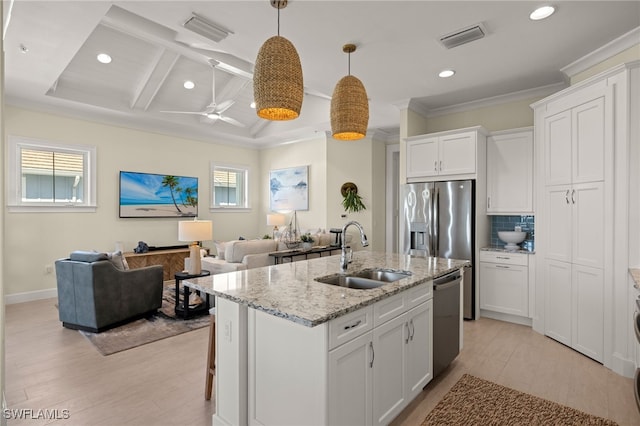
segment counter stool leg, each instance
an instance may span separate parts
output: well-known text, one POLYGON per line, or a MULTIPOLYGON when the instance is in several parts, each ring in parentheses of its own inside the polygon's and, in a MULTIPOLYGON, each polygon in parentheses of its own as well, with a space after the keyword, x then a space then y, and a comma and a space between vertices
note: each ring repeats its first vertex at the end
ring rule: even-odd
POLYGON ((212 393, 213 382, 215 371, 215 314, 211 314, 209 342, 206 371, 205 396, 205 400, 210 400, 212 393))

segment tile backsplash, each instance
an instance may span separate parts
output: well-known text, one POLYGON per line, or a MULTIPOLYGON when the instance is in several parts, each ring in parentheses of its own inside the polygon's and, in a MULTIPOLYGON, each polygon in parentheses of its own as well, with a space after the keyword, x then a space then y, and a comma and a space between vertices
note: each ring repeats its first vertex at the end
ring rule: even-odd
POLYGON ((523 231, 527 232, 526 240, 519 245, 524 249, 534 251, 535 225, 534 215, 526 215, 524 216, 491 216, 491 237, 490 242, 492 246, 501 247, 505 245, 498 237, 498 231, 513 231, 516 226, 520 226, 523 231))

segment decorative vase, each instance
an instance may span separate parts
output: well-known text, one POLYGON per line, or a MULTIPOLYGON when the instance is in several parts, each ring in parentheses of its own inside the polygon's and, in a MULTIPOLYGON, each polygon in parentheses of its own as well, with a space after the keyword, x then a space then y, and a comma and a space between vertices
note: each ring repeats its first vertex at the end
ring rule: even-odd
POLYGON ((303 242, 302 245, 303 249, 306 250, 310 250, 312 247, 312 243, 310 242, 303 242))

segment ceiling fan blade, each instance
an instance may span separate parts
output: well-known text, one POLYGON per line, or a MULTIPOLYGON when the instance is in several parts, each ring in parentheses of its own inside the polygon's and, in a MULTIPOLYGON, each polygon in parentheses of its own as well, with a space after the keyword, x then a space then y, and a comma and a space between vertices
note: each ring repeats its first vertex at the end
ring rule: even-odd
POLYGON ((162 113, 184 114, 197 115, 206 115, 204 112, 200 111, 197 112, 193 111, 159 111, 162 113))
POLYGON ((232 106, 235 102, 235 100, 228 100, 222 102, 215 107, 215 112, 220 113, 224 112, 225 111, 232 106))
POLYGON ((207 123, 212 124, 216 122, 220 117, 221 119, 220 115, 213 113, 211 114, 207 114, 205 115, 207 122, 207 123))
POLYGON ((233 125, 239 127, 246 127, 244 124, 232 118, 225 116, 219 116, 220 119, 225 122, 233 125))

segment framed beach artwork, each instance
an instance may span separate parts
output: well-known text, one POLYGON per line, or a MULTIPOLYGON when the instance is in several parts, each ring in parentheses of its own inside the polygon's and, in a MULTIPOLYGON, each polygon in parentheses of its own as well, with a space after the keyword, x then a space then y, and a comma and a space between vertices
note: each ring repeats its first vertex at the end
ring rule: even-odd
POLYGON ((119 217, 124 218, 197 217, 198 211, 198 177, 192 177, 121 171, 119 181, 119 217))
POLYGON ((275 170, 270 170, 270 211, 297 211, 309 209, 308 188, 308 166, 295 167, 275 170))

